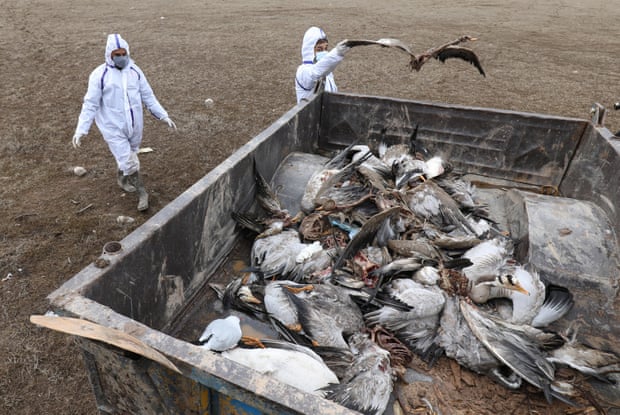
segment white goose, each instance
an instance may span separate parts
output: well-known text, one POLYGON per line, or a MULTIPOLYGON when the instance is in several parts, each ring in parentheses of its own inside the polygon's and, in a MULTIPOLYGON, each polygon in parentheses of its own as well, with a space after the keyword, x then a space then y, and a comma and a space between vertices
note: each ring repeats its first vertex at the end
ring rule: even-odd
POLYGON ((520 265, 515 267, 513 277, 517 280, 519 285, 529 294, 526 295, 519 291, 511 291, 508 296, 512 304, 510 315, 504 316, 507 321, 514 324, 528 324, 534 327, 545 327, 562 317, 570 310, 574 302, 572 295, 568 290, 553 286, 546 286, 540 278, 538 272, 533 269, 529 270, 525 267, 520 265))
POLYGON ((321 357, 306 347, 283 341, 268 339, 259 340, 243 336, 240 324, 240 319, 236 316, 232 315, 225 318, 213 320, 206 328, 199 339, 205 349, 218 352, 224 357, 264 374, 270 375, 282 382, 298 388, 306 392, 322 396, 326 393, 321 389, 330 385, 339 383, 337 376, 326 366, 321 357), (241 343, 260 347, 247 348, 237 347, 241 343))
POLYGON ((482 304, 494 298, 506 298, 511 300, 511 309, 500 314, 509 322, 515 324, 529 324, 535 327, 544 327, 560 318, 568 312, 573 304, 572 296, 568 291, 552 286, 547 287, 540 278, 538 271, 517 264, 512 257, 512 245, 508 239, 500 237, 485 241, 468 250, 463 256, 471 261, 472 265, 462 270, 468 279, 468 295, 475 303, 482 304))
POLYGON ((325 388, 339 383, 337 376, 330 370, 319 356, 307 347, 283 341, 269 340, 261 340, 265 348, 236 348, 222 352, 222 356, 263 374, 269 375, 282 382, 295 387, 303 391, 325 397, 325 388))

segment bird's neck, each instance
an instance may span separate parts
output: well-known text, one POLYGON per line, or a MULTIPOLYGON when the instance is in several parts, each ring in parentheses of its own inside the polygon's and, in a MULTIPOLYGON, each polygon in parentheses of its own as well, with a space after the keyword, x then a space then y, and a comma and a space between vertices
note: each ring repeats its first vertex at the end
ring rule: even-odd
POLYGON ((499 287, 483 283, 481 284, 477 284, 472 286, 469 291, 469 296, 471 300, 475 302, 480 304, 485 303, 490 300, 496 298, 504 298, 511 299, 515 292, 503 287, 499 287))

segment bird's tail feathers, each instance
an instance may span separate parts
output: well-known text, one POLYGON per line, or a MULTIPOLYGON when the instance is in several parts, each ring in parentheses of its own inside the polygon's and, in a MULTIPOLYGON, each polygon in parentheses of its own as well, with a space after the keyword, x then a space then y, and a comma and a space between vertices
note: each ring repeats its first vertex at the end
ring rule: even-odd
POLYGON ((546 297, 542 306, 538 313, 532 321, 531 325, 535 327, 544 327, 564 316, 572 307, 574 303, 573 295, 566 288, 554 285, 551 285, 547 287, 546 297))

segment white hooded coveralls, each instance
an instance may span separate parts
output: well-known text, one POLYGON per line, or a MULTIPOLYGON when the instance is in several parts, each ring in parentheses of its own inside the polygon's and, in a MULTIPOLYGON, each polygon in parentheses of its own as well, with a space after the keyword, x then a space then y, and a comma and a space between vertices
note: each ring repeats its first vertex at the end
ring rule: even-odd
POLYGON ((301 51, 302 59, 302 63, 297 69, 295 80, 297 103, 309 99, 314 92, 316 84, 321 78, 325 78, 325 91, 332 92, 337 92, 337 88, 332 72, 343 59, 336 51, 335 47, 325 56, 314 64, 314 48, 317 42, 322 39, 327 40, 327 36, 323 30, 317 27, 310 27, 305 33, 303 38, 301 51))
POLYGON ((105 63, 99 66, 90 74, 87 91, 84 99, 76 130, 76 134, 86 135, 94 120, 116 161, 119 169, 127 176, 139 171, 139 161, 137 155, 142 139, 143 127, 143 103, 156 118, 161 120, 168 117, 168 113, 160 104, 154 94, 142 70, 130 59, 128 64, 121 70, 115 67, 111 57, 111 52, 116 49, 124 48, 130 58, 128 43, 118 34, 110 34, 107 38, 105 53, 105 63))

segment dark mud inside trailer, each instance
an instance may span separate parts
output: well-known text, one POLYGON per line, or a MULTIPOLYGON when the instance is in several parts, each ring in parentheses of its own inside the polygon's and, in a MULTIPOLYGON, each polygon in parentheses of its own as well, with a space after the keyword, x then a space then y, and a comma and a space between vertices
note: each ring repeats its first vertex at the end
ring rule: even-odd
MULTIPOLYGON (((564 330, 571 323, 579 341, 620 355, 620 329, 617 298, 619 277, 617 237, 620 215, 617 211, 620 164, 618 143, 607 130, 584 120, 496 110, 340 94, 323 94, 306 104, 294 108, 120 242, 123 248, 115 254, 102 253, 104 268, 91 264, 49 296, 54 310, 61 314, 79 317, 125 331, 165 354, 180 368, 182 376, 154 363, 89 340, 79 340, 101 412, 224 413, 232 408, 241 413, 349 413, 345 408, 262 376, 190 344, 210 320, 220 315, 221 305, 208 283, 226 283, 248 264, 252 236, 237 227, 229 212, 249 210, 255 207, 253 165, 278 188, 281 199, 291 212, 297 212, 305 181, 332 153, 356 140, 371 146, 408 142, 415 129, 418 144, 450 161, 456 170, 464 173, 479 189, 497 222, 518 241, 517 260, 534 264, 548 281, 568 288, 575 294, 576 306, 554 328, 564 330)), ((246 331, 267 337, 273 334, 269 328, 242 315, 246 331)), ((597 385, 609 402, 620 403, 619 390, 610 386, 597 385)))

